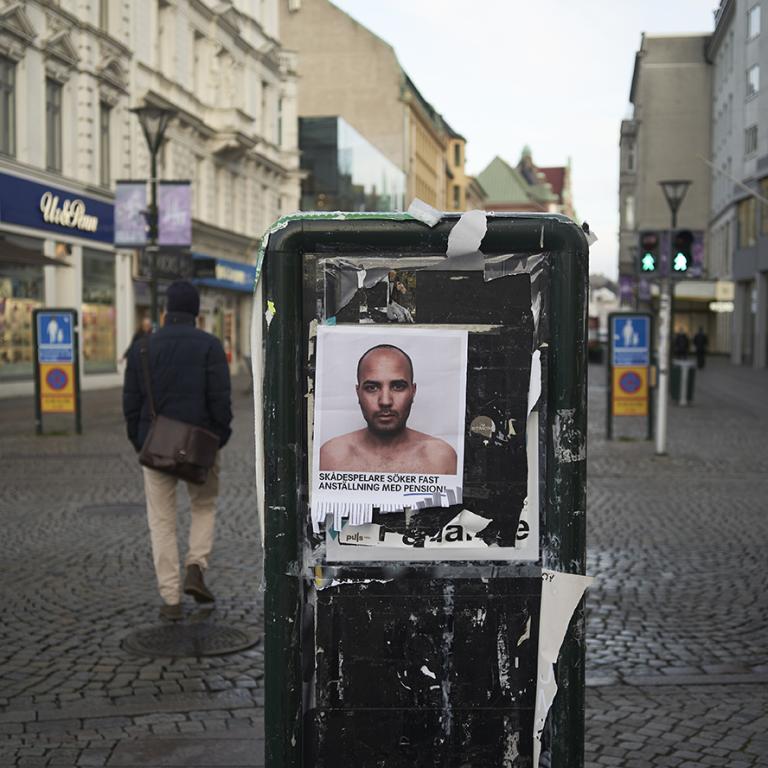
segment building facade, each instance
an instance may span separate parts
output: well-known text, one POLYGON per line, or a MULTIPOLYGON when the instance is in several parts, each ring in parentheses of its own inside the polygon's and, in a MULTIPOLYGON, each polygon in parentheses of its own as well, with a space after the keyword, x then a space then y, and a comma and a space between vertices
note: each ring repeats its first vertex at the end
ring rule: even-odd
POLYGON ((768 73, 768 9, 755 0, 723 0, 717 11, 715 29, 706 51, 713 70, 712 97, 712 116, 713 126, 711 166, 710 261, 713 273, 724 281, 733 281, 734 290, 723 297, 722 307, 734 311, 722 313, 722 323, 732 335, 731 358, 733 362, 763 368, 768 366, 768 98, 760 85, 760 73, 768 73))
MULTIPOLYGON (((632 117, 622 121, 620 132, 619 235, 619 274, 623 304, 649 308, 655 300, 658 288, 638 275, 638 241, 641 230, 664 231, 671 229, 671 215, 659 182, 671 179, 685 179, 691 182, 678 214, 677 228, 708 232, 711 192, 709 159, 711 143, 711 124, 710 115, 712 72, 706 57, 709 35, 666 36, 643 36, 636 56, 630 93, 632 117)), ((719 283, 711 268, 709 238, 704 237, 704 278, 675 281, 673 324, 693 336, 701 326, 709 336, 711 352, 728 352, 731 338, 718 313, 710 308, 729 288, 719 283)))
POLYGON ((281 213, 297 209, 299 188, 295 79, 290 58, 279 45, 277 1, 216 3, 193 0, 139 4, 109 1, 75 4, 30 0, 0 3, 0 380, 0 397, 32 392, 32 339, 29 319, 34 308, 46 306, 75 307, 79 313, 84 388, 116 386, 121 382, 121 358, 142 315, 148 312, 150 292, 144 254, 113 247, 114 190, 117 179, 146 179, 150 173, 147 145, 131 108, 145 104, 176 110, 159 157, 159 178, 191 181, 194 199, 191 253, 169 254, 160 260, 160 295, 173 278, 191 275, 195 256, 215 265, 212 275, 201 280, 201 325, 222 339, 235 371, 246 353, 254 259, 261 234, 281 213))
MULTIPOLYGON (((298 85, 298 111, 301 118, 341 117, 363 137, 407 175, 406 206, 416 196, 439 210, 461 210, 453 207, 455 191, 449 177, 457 177, 451 156, 456 142, 463 141, 424 97, 402 68, 392 47, 327 0, 280 0, 281 39, 297 57, 298 85)), ((462 178, 457 183, 461 200, 466 200, 466 185, 462 178)), ((461 172, 463 177, 463 150, 461 172)))

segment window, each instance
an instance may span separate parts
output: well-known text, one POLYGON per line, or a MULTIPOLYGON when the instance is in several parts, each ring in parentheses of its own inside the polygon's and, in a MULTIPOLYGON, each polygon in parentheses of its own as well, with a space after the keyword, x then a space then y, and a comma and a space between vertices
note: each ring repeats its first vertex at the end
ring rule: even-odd
POLYGON ((747 71, 746 76, 747 80, 746 85, 746 96, 748 99, 758 94, 760 88, 759 79, 759 65, 752 65, 747 71))
POLYGON ((454 166, 461 166, 461 145, 458 141, 454 145, 454 166))
POLYGON ((48 170, 62 172, 62 132, 61 111, 62 89, 61 84, 47 77, 46 82, 46 165, 48 170))
POLYGON ((461 209, 461 189, 459 185, 453 185, 453 207, 456 209, 461 209))
POLYGON ((269 91, 269 85, 266 81, 262 81, 261 96, 261 137, 267 140, 272 138, 268 136, 268 131, 269 123, 268 119, 269 91))
POLYGON ((82 293, 83 303, 81 308, 83 353, 86 373, 102 373, 116 370, 117 357, 116 352, 116 311, 115 260, 113 253, 83 248, 83 274, 82 293))
POLYGON ((626 169, 631 172, 635 172, 636 165, 635 142, 630 140, 627 144, 626 161, 626 169))
POLYGON ((109 0, 99 0, 98 10, 99 8, 99 21, 98 26, 103 31, 108 31, 109 27, 109 0))
POLYGON ((751 40, 755 38, 760 34, 761 16, 761 9, 758 3, 748 10, 748 40, 751 40))
MULTIPOLYGON (((760 200, 760 231, 761 235, 768 235, 768 203, 760 200)), ((759 187, 760 194, 764 199, 768 199, 768 177, 761 179, 759 187)))
POLYGON ((0 56, 0 153, 13 156, 15 151, 15 62, 0 56))
POLYGON ((627 230, 635 230, 635 197, 632 195, 628 195, 625 200, 625 226, 627 230))
MULTIPOLYGON (((0 379, 26 378, 31 379, 33 372, 34 349, 33 342, 32 311, 42 307, 44 300, 44 276, 42 267, 4 262, 0 262, 0 379)), ((35 239, 5 234, 0 242, 4 250, 17 248, 43 255, 43 241, 35 239)))
POLYGON ((111 109, 110 105, 104 102, 100 102, 99 122, 100 142, 100 181, 101 185, 106 187, 110 186, 111 179, 110 170, 110 156, 111 152, 110 137, 110 121, 111 109))
POLYGON ((751 197, 739 202, 737 210, 738 220, 738 234, 739 248, 754 246, 756 242, 755 211, 755 198, 751 197))
POLYGON ((757 151, 757 125, 752 125, 745 130, 745 155, 749 156, 757 151))
POLYGON ((277 112, 276 135, 276 143, 279 148, 281 148, 283 143, 283 100, 281 96, 277 103, 277 112))

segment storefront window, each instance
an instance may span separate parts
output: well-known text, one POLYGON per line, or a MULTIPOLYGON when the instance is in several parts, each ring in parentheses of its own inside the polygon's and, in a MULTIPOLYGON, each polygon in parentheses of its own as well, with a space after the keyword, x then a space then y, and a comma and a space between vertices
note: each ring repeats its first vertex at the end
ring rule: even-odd
POLYGON ((116 371, 116 310, 115 265, 114 254, 83 248, 83 266, 82 343, 85 373, 97 373, 116 371))
MULTIPOLYGON (((33 373, 33 335, 32 316, 33 310, 43 307, 44 295, 44 285, 43 268, 39 266, 0 262, 0 380, 19 378, 31 378, 33 373)), ((26 238, 5 236, 3 241, 42 254, 42 241, 26 238)))

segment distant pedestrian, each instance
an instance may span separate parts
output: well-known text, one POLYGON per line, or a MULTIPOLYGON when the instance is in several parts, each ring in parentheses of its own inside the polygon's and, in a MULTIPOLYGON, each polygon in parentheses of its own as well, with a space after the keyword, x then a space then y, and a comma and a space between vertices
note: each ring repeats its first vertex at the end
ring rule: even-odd
POLYGON ((693 345, 695 350, 697 362, 697 368, 702 370, 705 366, 708 343, 708 335, 704 332, 703 327, 699 327, 698 331, 693 338, 693 345))
POLYGON ((684 329, 680 326, 675 335, 673 341, 673 356, 677 359, 687 359, 689 350, 690 341, 688 336, 684 329))
MULTIPOLYGON (((210 430, 219 436, 221 449, 231 436, 231 388, 228 364, 220 340, 194 326, 199 310, 199 295, 195 286, 186 281, 176 281, 167 290, 167 311, 163 328, 147 338, 147 355, 154 406, 157 414, 210 430)), ((143 466, 144 485, 153 558, 159 591, 164 603, 160 610, 161 617, 171 620, 182 619, 179 555, 176 534, 176 492, 178 478, 143 466)), ((214 538, 215 504, 219 488, 219 456, 203 485, 187 484, 191 505, 191 521, 183 591, 201 603, 212 603, 215 598, 203 580, 214 538)), ((152 418, 142 362, 142 344, 135 344, 129 351, 124 383, 123 406, 128 438, 138 453, 141 449, 150 429, 152 418)))

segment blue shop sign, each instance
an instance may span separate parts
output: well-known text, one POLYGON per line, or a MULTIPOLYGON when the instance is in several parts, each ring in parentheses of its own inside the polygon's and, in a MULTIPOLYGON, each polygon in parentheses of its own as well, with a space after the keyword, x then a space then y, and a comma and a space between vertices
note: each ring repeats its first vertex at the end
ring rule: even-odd
MULTIPOLYGON (((199 277, 194 280, 196 285, 252 293, 256 276, 256 267, 245 263, 215 258, 215 277, 199 277)), ((199 253, 193 253, 194 261, 207 262, 214 260, 210 256, 199 253)))
POLYGON ((46 230, 61 235, 68 235, 112 244, 114 231, 114 208, 113 204, 85 196, 76 192, 55 187, 8 174, 0 173, 0 222, 42 230, 46 230))

